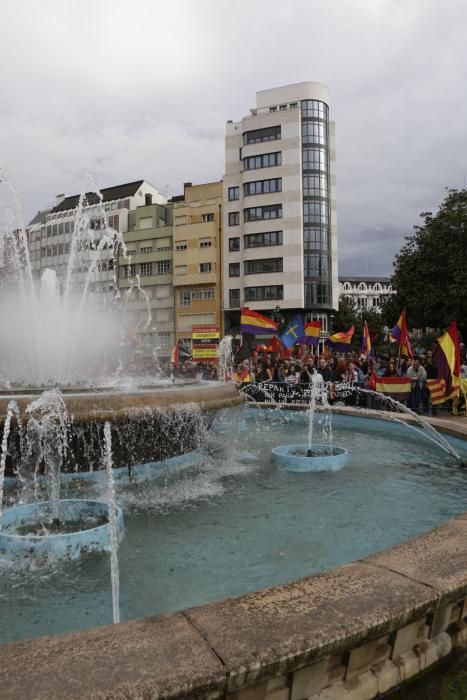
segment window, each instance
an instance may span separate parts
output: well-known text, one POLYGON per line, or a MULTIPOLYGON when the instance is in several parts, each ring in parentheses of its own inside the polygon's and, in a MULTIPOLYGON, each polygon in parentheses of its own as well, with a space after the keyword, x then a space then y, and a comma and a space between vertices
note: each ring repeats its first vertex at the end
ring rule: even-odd
POLYGON ((207 273, 211 272, 212 268, 212 264, 210 262, 208 263, 200 263, 199 268, 200 273, 207 273))
POLYGON ((240 306, 240 289, 230 289, 229 292, 229 307, 231 308, 235 308, 240 306))
POLYGON ((312 174, 314 175, 308 174, 303 176, 303 193, 304 197, 328 197, 327 175, 312 174))
POLYGON ((171 237, 160 237, 162 238, 156 239, 156 248, 158 251, 167 250, 171 250, 172 246, 172 241, 171 237))
POLYGON ((187 241, 185 240, 183 241, 178 241, 175 246, 175 250, 178 251, 186 250, 187 248, 187 241))
POLYGON ((61 255, 64 253, 64 246, 63 244, 59 244, 58 247, 58 254, 61 255))
POLYGON ((230 201, 234 201, 239 199, 239 193, 240 189, 237 185, 233 187, 229 187, 228 190, 228 200, 230 201))
POLYGON ((327 172, 327 156, 325 150, 317 148, 304 148, 302 152, 303 162, 303 170, 317 170, 327 172))
POLYGON ((283 111, 287 109, 287 105, 285 103, 284 105, 280 105, 279 108, 280 111, 283 111))
POLYGON ((245 287, 244 291, 245 293, 245 301, 253 301, 276 300, 283 299, 283 285, 269 285, 267 286, 245 287))
POLYGON ((142 263, 140 266, 140 272, 141 276, 151 276, 152 274, 152 263, 142 263))
POLYGON ((314 253, 310 254, 305 254, 304 259, 304 271, 305 277, 320 277, 327 276, 328 272, 328 256, 318 253, 314 253))
POLYGON ((273 258, 269 259, 262 259, 246 261, 244 263, 244 271, 245 275, 250 274, 271 273, 283 271, 283 258, 273 258))
POLYGON ((200 289, 189 289, 181 290, 179 298, 180 300, 180 306, 188 307, 191 305, 191 301, 198 301, 215 300, 215 292, 214 288, 202 288, 200 289))
POLYGON ((260 129, 248 131, 243 134, 243 141, 244 145, 258 143, 280 139, 281 137, 281 125, 260 129))
POLYGON ((243 159, 244 170, 250 170, 281 165, 281 152, 273 152, 275 153, 266 154, 255 156, 248 157, 243 159))
POLYGON ((208 248, 212 246, 212 242, 211 238, 202 238, 201 240, 200 238, 199 244, 200 248, 208 248))
POLYGON ((183 275, 187 274, 187 266, 185 265, 181 265, 179 266, 175 266, 175 275, 183 275))
POLYGON ((305 306, 310 307, 315 305, 330 304, 330 285, 316 281, 312 281, 305 284, 305 306))
POLYGON ((260 207, 253 207, 244 209, 244 221, 247 222, 280 218, 282 218, 282 204, 276 205, 271 205, 260 207))
POLYGON ((152 216, 148 217, 143 217, 139 219, 139 228, 144 230, 145 229, 149 229, 153 227, 153 220, 152 216))
POLYGON ((229 212, 228 217, 228 225, 231 226, 239 225, 240 223, 240 212, 236 211, 238 212, 229 212))
POLYGON ((210 222, 214 221, 214 213, 205 213, 207 214, 202 214, 202 222, 210 222))
POLYGON ((150 247, 141 247, 140 249, 140 253, 143 254, 148 254, 153 252, 153 250, 152 246, 148 246, 150 247))
POLYGON ((70 250, 70 243, 68 242, 69 243, 65 243, 65 254, 69 254, 70 250))
POLYGON ((108 262, 108 270, 113 270, 114 268, 114 261, 113 259, 109 259, 108 262))
POLYGON ((165 350, 169 349, 170 347, 170 333, 168 332, 158 332, 157 336, 158 342, 160 349, 165 350))
POLYGON ((249 182, 244 184, 244 196, 263 194, 274 192, 282 192, 282 178, 275 178, 273 179, 269 179, 257 181, 249 182))
POLYGON ((169 260, 164 260, 156 263, 156 268, 158 276, 159 275, 165 274, 169 274, 171 270, 171 261, 169 260))
POLYGON ((240 275, 240 264, 239 262, 229 263, 229 277, 239 277, 240 275))
POLYGON ((269 108, 269 112, 272 113, 277 111, 277 107, 275 106, 273 106, 269 108))
POLYGON ((319 201, 315 200, 309 200, 304 202, 303 206, 304 216, 304 223, 320 223, 327 224, 328 220, 328 207, 326 202, 319 201))
POLYGON ((189 307, 191 304, 191 291, 189 290, 182 290, 180 293, 180 306, 185 307, 189 307))
POLYGON ((129 264, 131 265, 127 265, 123 266, 123 270, 125 278, 126 277, 135 277, 136 273, 136 265, 134 264, 129 264))
POLYGON ((236 252, 240 250, 240 239, 239 237, 235 237, 233 238, 229 238, 229 252, 236 252))
POLYGON ((302 122, 302 144, 319 144, 326 145, 327 141, 327 130, 326 123, 308 121, 302 122))
POLYGON ((320 119, 327 120, 328 116, 328 107, 325 103, 315 100, 305 100, 301 102, 302 114, 302 119, 320 119))
POLYGON ((327 245, 328 237, 326 228, 312 227, 305 227, 304 232, 304 245, 305 249, 327 249, 327 245))
MULTIPOLYGON (((112 215, 108 217, 108 227, 115 230, 119 231, 119 216, 117 215, 112 215)), ((65 230, 67 233, 66 229, 65 230)))
POLYGON ((267 232, 255 234, 249 234, 244 236, 244 247, 249 248, 278 245, 282 245, 283 241, 283 231, 270 231, 272 232, 267 232))

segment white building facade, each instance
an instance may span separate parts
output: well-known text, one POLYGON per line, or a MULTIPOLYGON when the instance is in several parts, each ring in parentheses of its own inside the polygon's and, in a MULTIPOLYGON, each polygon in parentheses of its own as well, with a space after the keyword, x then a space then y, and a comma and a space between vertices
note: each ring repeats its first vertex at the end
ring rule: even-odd
MULTIPOLYGON (((104 234, 111 230, 125 234, 128 230, 128 213, 139 206, 147 204, 166 204, 167 200, 156 188, 143 180, 100 190, 101 198, 94 192, 86 193, 79 223, 77 219, 77 213, 80 202, 80 195, 67 196, 58 194, 56 205, 48 211, 38 213, 28 226, 28 235, 31 264, 34 276, 39 278, 46 267, 55 270, 59 284, 63 286, 69 261, 73 236, 79 234, 82 239, 86 238, 82 231, 75 232, 75 226, 85 227, 94 243, 86 249, 84 241, 73 272, 73 287, 79 290, 84 284, 88 274, 90 262, 104 234)), ((93 276, 91 291, 107 294, 111 298, 114 293, 117 282, 117 247, 113 244, 106 245, 99 251, 97 267, 93 276)))
POLYGON ((334 124, 329 117, 329 94, 326 87, 318 83, 307 82, 263 91, 256 94, 256 107, 238 123, 228 122, 226 129, 226 170, 224 178, 223 302, 226 333, 238 328, 240 307, 245 306, 268 315, 279 316, 284 323, 299 312, 308 320, 320 318, 323 322, 323 330, 327 330, 329 314, 338 306, 337 233, 335 190, 335 151, 334 124))
POLYGON ((385 277, 361 277, 339 277, 339 285, 340 295, 348 298, 353 304, 355 309, 361 312, 368 310, 372 310, 380 312, 383 298, 388 296, 394 293, 390 279, 385 277))

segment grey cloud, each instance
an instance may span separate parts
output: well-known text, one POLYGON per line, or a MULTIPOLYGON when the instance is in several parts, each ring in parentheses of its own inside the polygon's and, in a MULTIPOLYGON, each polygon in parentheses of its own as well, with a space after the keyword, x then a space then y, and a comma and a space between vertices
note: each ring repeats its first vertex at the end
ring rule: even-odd
POLYGON ((3 6, 0 36, 4 60, 0 62, 0 164, 12 170, 28 219, 58 192, 74 193, 86 188, 86 172, 91 172, 102 187, 143 177, 170 194, 180 192, 183 182, 221 179, 224 168, 224 126, 226 119, 240 119, 254 104, 256 90, 304 80, 322 81, 330 87, 337 142, 337 193, 341 272, 347 273, 388 274, 403 236, 411 231, 421 211, 435 209, 444 196, 444 186, 462 186, 466 172, 466 74, 465 31, 467 8, 463 0, 318 0, 296 0, 287 4, 274 0, 231 3, 226 0, 180 1, 165 4, 144 0, 83 0, 43 0, 39 3, 19 3, 3 6))

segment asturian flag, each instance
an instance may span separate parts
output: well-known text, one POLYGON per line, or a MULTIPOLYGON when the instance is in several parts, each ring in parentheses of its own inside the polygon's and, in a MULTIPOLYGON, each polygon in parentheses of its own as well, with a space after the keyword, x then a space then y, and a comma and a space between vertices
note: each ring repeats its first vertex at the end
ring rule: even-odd
POLYGON ((305 329, 301 318, 298 314, 288 325, 279 338, 284 347, 288 349, 300 341, 305 334, 305 329))

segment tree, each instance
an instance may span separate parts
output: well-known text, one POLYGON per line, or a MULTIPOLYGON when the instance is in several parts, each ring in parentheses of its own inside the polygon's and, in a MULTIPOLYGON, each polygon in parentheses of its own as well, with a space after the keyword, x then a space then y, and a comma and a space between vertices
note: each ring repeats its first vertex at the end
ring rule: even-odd
POLYGON ((408 319, 410 327, 423 328, 444 328, 455 318, 464 338, 467 334, 467 189, 457 190, 451 189, 435 215, 430 212, 420 213, 424 224, 414 227, 414 233, 406 238, 406 242, 395 259, 392 283, 395 294, 384 302, 382 309, 384 320, 390 328, 395 324, 403 307, 406 306, 408 319))
POLYGON ((355 330, 352 342, 352 349, 356 350, 362 347, 363 330, 365 319, 367 322, 370 334, 374 340, 374 344, 377 348, 381 348, 384 343, 385 336, 383 319, 377 310, 370 309, 366 309, 361 312, 356 309, 352 300, 342 294, 339 299, 339 307, 333 321, 333 328, 331 332, 347 331, 353 325, 355 330))

